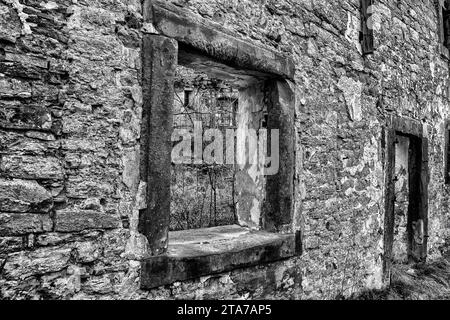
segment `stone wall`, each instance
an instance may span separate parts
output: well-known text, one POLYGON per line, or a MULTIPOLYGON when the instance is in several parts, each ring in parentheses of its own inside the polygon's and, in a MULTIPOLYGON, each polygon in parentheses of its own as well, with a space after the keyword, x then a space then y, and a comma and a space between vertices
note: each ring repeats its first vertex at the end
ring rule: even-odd
POLYGON ((195 15, 221 24, 239 37, 258 45, 267 46, 293 57, 296 67, 296 169, 295 186, 297 218, 295 224, 303 229, 304 255, 289 260, 180 283, 149 291, 139 290, 139 260, 146 255, 146 239, 136 230, 144 185, 139 184, 140 134, 142 104, 141 71, 141 37, 152 28, 143 22, 142 6, 139 0, 52 1, 0 0, 0 299, 37 298, 130 298, 166 299, 171 298, 334 298, 381 285, 384 203, 384 148, 382 130, 388 116, 394 114, 423 121, 430 144, 429 225, 429 258, 438 257, 448 237, 448 186, 444 185, 444 122, 448 116, 448 61, 440 55, 437 14, 433 1, 375 1, 374 25, 376 52, 363 58, 359 42, 359 0, 281 0, 185 0, 170 0, 195 15))
POLYGON ((140 243, 130 230, 134 218, 132 208, 137 191, 139 152, 140 119, 142 99, 140 80, 141 59, 140 54, 142 18, 140 1, 6 1, 0 2, 0 187, 0 238, 1 298, 61 298, 96 295, 112 296, 118 291, 117 286, 125 282, 132 267, 133 248, 140 243))

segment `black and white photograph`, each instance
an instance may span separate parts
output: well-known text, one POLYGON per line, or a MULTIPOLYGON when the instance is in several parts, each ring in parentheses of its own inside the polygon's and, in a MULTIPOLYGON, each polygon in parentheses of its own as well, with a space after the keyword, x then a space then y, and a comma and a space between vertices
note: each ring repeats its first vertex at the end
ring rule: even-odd
POLYGON ((173 302, 157 308, 170 319, 238 318, 275 319, 289 306, 298 311, 303 302, 313 302, 318 310, 332 301, 432 301, 450 299, 450 0, 0 0, 0 305, 16 301, 118 301, 115 307, 128 308, 119 301, 139 301, 146 310, 156 301, 173 302))

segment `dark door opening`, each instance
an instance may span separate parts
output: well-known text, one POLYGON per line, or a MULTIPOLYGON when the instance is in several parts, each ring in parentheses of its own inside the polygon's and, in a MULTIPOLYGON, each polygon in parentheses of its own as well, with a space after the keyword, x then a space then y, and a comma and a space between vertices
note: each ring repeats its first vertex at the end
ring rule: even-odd
POLYGON ((387 213, 392 216, 392 226, 388 226, 387 232, 392 232, 392 245, 392 249, 391 258, 394 263, 415 263, 424 261, 426 254, 426 221, 427 217, 426 208, 426 182, 423 174, 425 169, 423 153, 423 139, 413 135, 406 134, 399 132, 395 132, 394 139, 394 164, 390 164, 393 168, 393 188, 390 189, 395 193, 387 198, 394 202, 391 211, 387 213))

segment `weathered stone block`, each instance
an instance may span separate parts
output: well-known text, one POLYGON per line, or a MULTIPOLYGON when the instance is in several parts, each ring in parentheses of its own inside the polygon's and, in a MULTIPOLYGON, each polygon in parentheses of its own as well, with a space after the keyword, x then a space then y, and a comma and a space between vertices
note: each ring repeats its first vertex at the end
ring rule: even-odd
POLYGON ((85 199, 95 197, 104 197, 113 194, 114 188, 111 184, 104 181, 98 180, 94 180, 94 177, 90 177, 90 181, 85 177, 69 177, 66 185, 67 197, 72 198, 85 199))
POLYGON ((139 147, 134 147, 136 148, 125 149, 126 151, 124 154, 122 159, 124 168, 122 176, 122 179, 124 183, 129 189, 133 191, 137 189, 139 182, 139 147))
POLYGON ((76 234, 66 233, 61 233, 53 232, 42 234, 37 235, 35 239, 35 246, 41 247, 61 245, 65 243, 77 241, 99 241, 103 231, 93 230, 90 230, 76 234))
POLYGON ((96 211, 82 210, 75 211, 69 210, 62 210, 56 212, 55 231, 60 232, 77 232, 90 229, 112 229, 120 227, 120 217, 114 216, 96 211))
POLYGON ((24 134, 27 136, 27 137, 39 140, 46 141, 54 141, 56 140, 55 136, 51 133, 47 133, 38 131, 29 131, 24 134))
POLYGON ((71 53, 78 55, 91 61, 103 61, 109 65, 120 65, 121 61, 121 52, 122 48, 121 44, 118 39, 109 35, 103 35, 100 37, 95 33, 89 33, 91 34, 73 35, 74 44, 71 48, 71 53))
POLYGON ((0 5, 0 40, 2 40, 15 43, 17 38, 21 35, 21 24, 20 19, 15 9, 10 6, 6 6, 3 2, 0 5))
POLYGON ((94 294, 112 294, 114 289, 112 278, 113 276, 109 274, 104 274, 100 276, 91 277, 87 282, 83 284, 83 290, 84 290, 89 293, 94 294))
POLYGON ((3 274, 5 278, 22 279, 35 275, 40 275, 51 272, 61 271, 68 266, 71 255, 72 248, 55 248, 44 248, 29 252, 20 252, 9 255, 3 270, 3 274))
POLYGON ((38 212, 45 213, 50 211, 53 205, 52 195, 43 187, 34 181, 18 180, 17 179, 11 180, 0 179, 0 211, 7 212, 38 212))
POLYGON ((63 140, 62 141, 62 146, 63 150, 81 152, 98 152, 104 149, 106 144, 102 141, 98 141, 85 139, 65 139, 63 140))
POLYGON ((23 248, 24 242, 24 241, 23 237, 1 237, 0 240, 0 254, 5 254, 10 252, 19 251, 23 248))
POLYGON ((348 110, 349 117, 353 121, 361 121, 363 117, 362 116, 362 108, 361 104, 362 90, 363 86, 360 82, 344 76, 339 80, 338 87, 343 91, 348 110))
MULTIPOLYGON (((54 152, 59 146, 59 141, 44 141, 40 139, 26 137, 27 133, 23 134, 16 131, 8 131, 0 129, 0 151, 3 154, 22 154, 33 155, 38 156, 54 152)), ((39 133, 45 134, 43 131, 39 133)))
POLYGON ((258 231, 253 231, 237 226, 226 226, 207 229, 178 231, 170 234, 170 241, 167 254, 152 257, 142 262, 141 283, 142 288, 148 289, 175 282, 228 271, 238 268, 247 267, 285 259, 296 255, 295 237, 292 233, 284 235, 258 231))
POLYGON ((0 76, 0 97, 5 98, 29 98, 32 94, 32 90, 31 85, 27 82, 14 79, 2 78, 4 77, 0 76))
POLYGON ((295 94, 291 83, 287 81, 274 81, 271 85, 271 98, 272 102, 269 106, 268 129, 278 129, 280 137, 279 147, 279 168, 275 175, 271 175, 267 177, 266 197, 265 208, 265 229, 273 231, 275 230, 280 231, 287 226, 288 228, 292 221, 294 205, 294 192, 295 152, 294 140, 295 134, 294 114, 295 98, 295 94))
POLYGON ((85 210, 101 210, 102 206, 99 198, 87 198, 83 203, 81 207, 85 210))
POLYGON ((49 215, 36 214, 6 213, 0 213, 0 236, 10 236, 23 235, 31 233, 40 233, 44 232, 51 231, 53 226, 53 223, 49 215))
POLYGON ((0 128, 13 129, 32 129, 51 130, 52 126, 52 119, 51 112, 44 107, 36 106, 22 106, 20 107, 9 108, 7 107, 0 109, 0 128))
POLYGON ((53 157, 44 157, 21 155, 7 155, 2 158, 0 164, 0 172, 5 175, 12 178, 33 179, 39 180, 40 179, 46 179, 61 180, 64 176, 61 165, 58 159, 53 157))
POLYGON ((173 83, 177 59, 177 43, 172 39, 159 36, 146 36, 143 40, 143 50, 149 52, 143 58, 143 89, 144 103, 142 117, 143 126, 141 143, 142 149, 142 154, 147 154, 141 160, 144 165, 141 175, 144 179, 153 181, 148 185, 147 192, 148 207, 140 216, 139 230, 148 238, 151 252, 157 254, 162 253, 166 250, 170 211, 170 176, 166 174, 171 171, 171 158, 170 153, 172 146, 171 142, 173 102, 174 96, 174 87, 173 83))
POLYGON ((99 244, 100 243, 91 241, 89 242, 81 242, 76 244, 75 247, 77 255, 76 254, 76 259, 78 262, 85 263, 89 263, 93 262, 99 258, 100 257, 101 249, 99 244))

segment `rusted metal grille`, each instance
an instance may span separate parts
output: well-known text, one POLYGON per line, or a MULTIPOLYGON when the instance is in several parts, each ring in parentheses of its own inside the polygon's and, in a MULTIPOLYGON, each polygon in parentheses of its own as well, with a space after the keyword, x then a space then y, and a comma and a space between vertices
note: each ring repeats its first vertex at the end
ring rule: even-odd
MULTIPOLYGON (((201 164, 172 164, 171 203, 170 230, 177 230, 193 229, 233 224, 236 222, 235 201, 234 195, 235 165, 219 163, 207 164, 203 160, 201 164)), ((204 79, 196 81, 194 86, 186 86, 185 82, 179 83, 176 87, 174 115, 174 129, 187 129, 192 133, 194 129, 194 121, 201 122, 203 132, 208 129, 218 129, 222 132, 224 139, 226 129, 234 129, 236 125, 236 111, 238 102, 237 91, 220 83, 204 79)), ((202 142, 204 147, 211 142, 202 142)))

